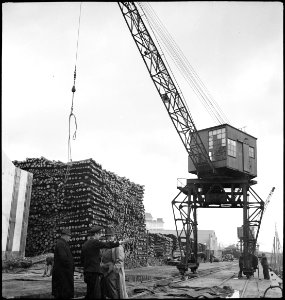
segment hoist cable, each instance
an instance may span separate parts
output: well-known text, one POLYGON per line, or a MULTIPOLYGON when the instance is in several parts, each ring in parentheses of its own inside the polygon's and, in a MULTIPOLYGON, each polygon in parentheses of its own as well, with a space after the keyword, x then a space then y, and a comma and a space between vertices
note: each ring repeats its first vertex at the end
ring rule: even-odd
POLYGON ((82 3, 81 1, 80 6, 79 20, 78 25, 77 36, 76 51, 75 62, 73 86, 71 92, 72 90, 72 98, 71 111, 69 117, 69 127, 68 146, 68 162, 70 162, 72 161, 71 142, 70 132, 71 128, 71 121, 72 117, 74 118, 75 126, 75 131, 73 135, 73 140, 75 140, 76 139, 77 125, 76 117, 74 113, 73 112, 74 98, 74 94, 76 90, 75 86, 77 73, 77 61, 78 57, 79 41, 80 29, 81 15, 81 11, 82 3))
POLYGON ((153 10, 149 4, 143 3, 144 9, 141 7, 150 26, 156 28, 151 30, 156 31, 158 36, 165 46, 166 50, 185 79, 190 85, 193 90, 200 99, 205 107, 212 116, 212 117, 216 118, 219 123, 225 123, 224 119, 229 123, 225 115, 219 106, 215 101, 196 72, 187 59, 179 47, 175 42, 169 33, 153 10), (215 103, 215 106, 212 104, 215 103), (153 26, 150 25, 153 24, 153 26))
MULTIPOLYGON (((178 50, 174 52, 179 56, 177 57, 181 60, 185 67, 188 73, 190 69, 190 75, 193 74, 193 77, 195 81, 197 81, 198 86, 201 90, 201 91, 205 96, 209 104, 211 109, 213 108, 213 110, 222 122, 224 122, 224 119, 228 119, 227 118, 219 106, 209 92, 200 78, 183 53, 179 47, 172 38, 171 36, 165 28, 166 34, 171 40, 171 44, 169 45, 172 45, 178 50), (215 105, 215 108, 212 103, 212 101, 215 105)), ((159 19, 160 23, 162 22, 159 19)))
MULTIPOLYGON (((77 36, 76 53, 75 64, 73 82, 73 86, 71 90, 72 92, 72 96, 71 111, 69 117, 69 125, 68 146, 68 158, 66 171, 65 173, 63 182, 59 185, 58 193, 58 197, 56 198, 60 199, 62 194, 64 199, 65 197, 65 189, 67 182, 70 170, 72 164, 71 151, 71 140, 70 135, 71 127, 70 129, 71 121, 72 116, 74 119, 75 124, 76 128, 74 133, 73 136, 73 140, 77 139, 76 138, 77 124, 76 118, 73 112, 74 98, 74 94, 76 90, 75 86, 76 78, 76 69, 78 54, 79 37, 80 27, 81 11, 81 7, 82 3, 80 3, 79 23, 78 27, 77 36)), ((56 221, 54 225, 54 231, 58 226, 60 229, 61 217, 61 210, 60 204, 58 208, 59 210, 58 214, 58 218, 56 221)))
MULTIPOLYGON (((193 74, 188 70, 176 49, 175 48, 175 44, 169 40, 165 33, 159 24, 149 15, 149 19, 148 22, 150 23, 152 22, 156 31, 159 36, 159 37, 165 45, 167 51, 172 58, 177 67, 180 71, 182 75, 186 80, 189 84, 189 80, 190 80, 190 84, 193 90, 197 95, 201 97, 203 102, 202 103, 208 111, 212 116, 212 117, 216 118, 219 123, 222 123, 221 118, 215 111, 213 105, 211 108, 211 104, 207 99, 206 95, 203 90, 202 90, 193 76, 193 74)), ((148 18, 147 14, 145 18, 148 18)), ((178 48, 177 45, 176 48, 178 48)))
MULTIPOLYGON (((219 107, 217 103, 216 106, 218 110, 219 108, 220 113, 215 108, 211 102, 210 98, 212 97, 199 77, 179 47, 175 42, 167 30, 162 23, 153 10, 152 11, 154 12, 149 14, 155 16, 150 19, 155 23, 155 27, 161 32, 160 38, 164 40, 168 53, 174 57, 175 57, 175 60, 182 63, 182 71, 180 67, 180 69, 184 74, 185 70, 187 74, 191 76, 192 83, 198 87, 202 97, 205 101, 206 105, 208 105, 210 109, 217 115, 220 121, 224 122, 221 114, 223 114, 219 107), (169 46, 172 50, 172 54, 168 48, 169 46), (158 21, 154 20, 157 19, 158 21), (189 68, 191 71, 190 73, 189 68)), ((212 98, 213 102, 216 101, 212 98)))
MULTIPOLYGON (((216 117, 213 111, 207 107, 207 102, 204 97, 199 90, 197 85, 195 81, 191 78, 185 76, 185 72, 181 72, 182 75, 189 84, 189 80, 191 80, 190 85, 191 87, 198 97, 203 98, 200 100, 204 100, 202 103, 211 115, 213 119, 216 117)), ((149 20, 147 15, 145 13, 145 16, 149 25, 150 28, 153 33, 156 40, 159 45, 161 44, 158 41, 152 25, 151 26, 151 21, 149 20)), ((181 70, 180 64, 181 66, 181 61, 177 60, 177 58, 172 55, 172 59, 174 59, 174 62, 178 68, 179 69, 181 70)), ((167 51, 170 55, 171 57, 171 54, 168 49, 167 47, 166 49, 167 51)), ((163 41, 164 39, 160 37, 162 40, 162 42, 166 44, 166 43, 168 43, 163 41)), ((142 10, 144 11, 143 8, 142 10)), ((169 69, 171 70, 170 67, 169 69)), ((162 50, 161 52, 163 52, 162 50)), ((161 46, 160 47, 161 49, 161 46)), ((219 123, 219 120, 218 121, 219 123)))
POLYGON ((74 141, 76 139, 77 127, 77 122, 75 114, 73 113, 74 99, 74 94, 76 90, 75 86, 77 73, 77 63, 78 57, 79 41, 80 29, 81 17, 81 13, 82 1, 80 4, 79 20, 78 23, 77 37, 76 48, 75 63, 73 80, 72 95, 72 100, 71 109, 69 117, 69 127, 68 146, 68 163, 64 181, 66 183, 67 181, 72 162, 71 140, 71 121, 72 117, 73 117, 75 125, 75 130, 72 137, 74 141))

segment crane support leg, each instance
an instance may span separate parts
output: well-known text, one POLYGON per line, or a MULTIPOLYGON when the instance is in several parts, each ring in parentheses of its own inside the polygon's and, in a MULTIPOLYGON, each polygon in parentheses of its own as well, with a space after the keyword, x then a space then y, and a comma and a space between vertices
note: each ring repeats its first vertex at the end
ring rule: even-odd
POLYGON ((195 185, 191 184, 187 186, 188 188, 188 192, 186 198, 181 191, 172 201, 172 205, 178 240, 181 256, 181 263, 177 266, 182 276, 184 276, 186 272, 189 268, 195 274, 198 267, 197 257, 198 247, 197 213, 197 209, 196 202, 197 194, 195 185))
POLYGON ((249 185, 243 185, 243 200, 244 204, 243 209, 243 236, 242 240, 243 244, 243 257, 244 261, 243 272, 248 278, 253 275, 258 267, 258 260, 256 250, 256 246, 264 210, 264 202, 257 194, 249 185), (251 201, 249 196, 253 196, 252 197, 251 201))
POLYGON ((241 239, 243 251, 244 263, 243 273, 248 277, 254 274, 256 265, 256 261, 254 257, 255 250, 264 207, 264 202, 254 191, 251 186, 257 183, 247 179, 187 179, 187 185, 178 187, 180 191, 178 195, 173 199, 172 204, 174 218, 181 256, 181 263, 177 266, 182 276, 190 268, 192 272, 196 271, 199 265, 197 260, 198 246, 197 213, 198 208, 243 208, 243 236, 241 239))

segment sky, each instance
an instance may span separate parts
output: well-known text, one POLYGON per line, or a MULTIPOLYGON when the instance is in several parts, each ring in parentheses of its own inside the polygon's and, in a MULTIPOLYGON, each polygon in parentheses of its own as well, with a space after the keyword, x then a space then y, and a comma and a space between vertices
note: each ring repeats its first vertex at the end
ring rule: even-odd
MULTIPOLYGON (((116 2, 82 2, 77 58, 77 75, 73 111, 77 121, 77 138, 71 143, 73 161, 92 158, 106 169, 145 187, 144 203, 145 211, 151 213, 154 219, 163 217, 165 229, 175 229, 171 202, 178 193, 177 178, 196 178, 187 171, 187 154, 151 80, 116 2)), ((198 2, 151 2, 151 6, 234 127, 240 128, 244 127, 246 132, 257 138, 257 184, 252 187, 262 199, 266 199, 272 187, 276 188, 262 220, 258 242, 262 251, 271 251, 276 223, 279 236, 283 241, 283 146, 283 6, 281 2, 198 2)), ((44 157, 50 160, 68 162, 68 118, 71 110, 73 75, 76 57, 80 2, 2 3, 2 149, 11 160, 22 160, 33 157, 44 157)), ((198 229, 214 230, 220 244, 225 245, 238 243, 237 227, 242 225, 242 209, 198 209, 198 229)), ((217 125, 211 118, 197 97, 177 71, 173 70, 198 130, 217 125)), ((71 135, 76 127, 71 122, 71 135)))

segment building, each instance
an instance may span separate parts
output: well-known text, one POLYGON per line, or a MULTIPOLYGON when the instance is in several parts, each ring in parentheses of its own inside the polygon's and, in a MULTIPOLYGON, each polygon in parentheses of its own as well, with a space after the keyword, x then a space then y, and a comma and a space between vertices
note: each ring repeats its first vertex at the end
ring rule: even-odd
MULTIPOLYGON (((220 249, 216 235, 214 230, 198 230, 198 243, 205 245, 207 258, 209 259, 210 255, 211 254, 212 254, 217 257, 219 257, 221 252, 220 249)), ((148 229, 150 234, 151 233, 170 234, 177 235, 176 230, 161 229, 157 228, 151 228, 153 229, 148 229)), ((193 238, 193 236, 190 237, 193 238)))
POLYGON ((25 256, 25 251, 26 241, 28 222, 33 176, 32 174, 18 168, 14 165, 2 150, 2 259, 8 258, 12 256, 25 256))
POLYGON ((164 224, 163 218, 158 218, 155 220, 150 213, 145 213, 145 217, 146 229, 149 230, 163 230, 164 224))
POLYGON ((208 259, 210 256, 210 254, 212 254, 216 257, 219 257, 221 252, 220 251, 216 235, 214 230, 198 230, 198 242, 206 245, 206 252, 208 259))

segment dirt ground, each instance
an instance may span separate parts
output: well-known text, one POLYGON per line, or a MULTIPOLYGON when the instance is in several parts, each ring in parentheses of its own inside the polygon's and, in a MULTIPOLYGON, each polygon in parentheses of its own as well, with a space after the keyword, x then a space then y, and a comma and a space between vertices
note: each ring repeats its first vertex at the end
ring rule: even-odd
MULTIPOLYGON (((239 296, 245 279, 237 280, 238 266, 238 261, 233 261, 231 270, 226 270, 219 274, 219 276, 213 274, 207 278, 201 277, 191 282, 189 281, 179 282, 179 288, 175 282, 180 278, 177 268, 174 266, 154 266, 125 270, 127 291, 130 298, 161 298, 165 299, 182 298, 197 297, 204 294, 215 299, 215 294, 222 298, 229 294, 229 290, 224 290, 220 288, 212 288, 218 285, 221 281, 219 277, 234 275, 231 281, 225 284, 232 288, 232 292, 239 291, 239 296)), ((44 267, 44 263, 37 263, 27 270, 19 269, 2 274, 2 296, 6 298, 45 298, 52 299, 51 292, 51 277, 43 277, 44 267)), ((257 278, 257 273, 249 284, 249 291, 247 296, 250 298, 257 298, 256 285, 257 280, 260 287, 260 296, 270 285, 272 281, 266 281, 261 278, 257 278)), ((86 284, 84 283, 82 273, 75 272, 74 280, 75 284, 75 298, 83 298, 86 292, 86 284)), ((213 270, 225 266, 229 262, 219 262, 215 263, 201 263, 198 270, 198 275, 207 270, 213 270)), ((281 289, 269 290, 267 294, 276 297, 281 297, 281 289)))

